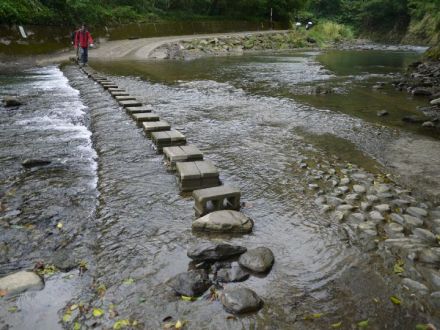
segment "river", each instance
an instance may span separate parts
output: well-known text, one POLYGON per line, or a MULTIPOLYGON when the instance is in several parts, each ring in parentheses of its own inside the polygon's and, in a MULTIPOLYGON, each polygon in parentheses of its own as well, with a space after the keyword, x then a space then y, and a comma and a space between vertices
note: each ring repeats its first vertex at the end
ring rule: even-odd
MULTIPOLYGON (((253 276, 242 284, 255 290, 265 303, 259 313, 230 318, 218 301, 184 301, 175 296, 165 283, 170 277, 191 267, 186 251, 189 243, 206 238, 192 234, 193 200, 189 195, 179 193, 174 175, 165 169, 161 155, 157 155, 143 133, 102 88, 73 66, 51 66, 0 76, 1 95, 19 94, 26 104, 17 109, 0 108, 1 218, 0 275, 24 268, 31 268, 39 259, 48 264, 70 262, 74 269, 47 277, 45 289, 11 298, 1 298, 0 326, 12 329, 39 329, 72 328, 74 320, 86 327, 111 328, 118 319, 136 320, 138 329, 162 329, 164 319, 185 320, 189 329, 323 329, 332 328, 352 329, 367 321, 370 329, 413 329, 420 323, 440 324, 438 310, 432 308, 426 296, 410 296, 401 285, 401 278, 393 273, 393 261, 376 249, 366 248, 363 241, 352 238, 349 225, 320 210, 317 200, 330 189, 324 179, 331 181, 335 173, 361 174, 375 179, 404 174, 388 166, 388 146, 400 138, 417 138, 438 142, 439 132, 401 121, 404 115, 421 115, 415 108, 427 102, 394 90, 389 83, 400 75, 408 64, 420 57, 419 51, 375 51, 337 50, 250 54, 238 57, 208 58, 185 62, 94 61, 91 66, 107 75, 186 135, 188 142, 199 147, 219 168, 222 181, 240 187, 244 204, 242 211, 255 220, 254 233, 241 237, 216 237, 215 241, 223 240, 248 247, 267 246, 274 252, 276 262, 268 276, 253 276), (78 304, 104 309, 105 315, 98 319, 74 310, 67 322, 60 322, 70 306, 78 304), (26 158, 48 158, 53 162, 45 167, 23 169, 20 162, 26 158), (398 306, 390 302, 390 296, 399 296, 403 303, 398 306), (88 267, 83 275, 78 272, 79 263, 88 267), (388 110, 389 116, 376 116, 380 110, 388 110), (372 88, 383 82, 384 88, 372 88)), ((413 196, 403 193, 412 205, 436 211, 435 197, 423 194, 423 183, 408 186, 415 191, 413 196)), ((397 178, 391 190, 397 195, 402 183, 397 178)), ((421 277, 431 291, 439 291, 421 277)), ((436 273, 439 268, 424 265, 436 273)))

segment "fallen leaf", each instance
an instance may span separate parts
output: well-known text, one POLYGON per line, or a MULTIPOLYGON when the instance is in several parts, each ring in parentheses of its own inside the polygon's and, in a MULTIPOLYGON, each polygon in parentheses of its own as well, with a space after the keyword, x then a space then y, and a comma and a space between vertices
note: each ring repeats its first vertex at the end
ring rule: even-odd
POLYGON ((178 320, 175 325, 175 329, 179 329, 183 328, 184 324, 184 322, 182 322, 179 320, 178 320))
POLYGON ((194 297, 186 296, 182 295, 181 298, 183 301, 191 302, 196 300, 198 299, 194 297))
POLYGON ((304 318, 304 320, 312 320, 321 318, 324 315, 321 313, 313 313, 315 314, 306 315, 304 318))
POLYGON ((113 328, 115 330, 117 330, 130 326, 130 321, 126 319, 122 319, 124 320, 119 320, 114 323, 113 328))
POLYGON ((70 310, 73 311, 79 307, 78 304, 74 304, 70 306, 70 310))
POLYGON ((81 328, 81 324, 77 322, 75 322, 73 328, 75 330, 80 330, 81 328))
POLYGON ((103 310, 98 308, 94 308, 92 313, 94 317, 102 317, 100 316, 104 315, 104 311, 103 310))
POLYGON ((107 290, 105 285, 104 284, 100 284, 97 288, 97 292, 100 297, 102 298, 105 294, 106 290, 107 290))
POLYGON ((123 284, 128 285, 134 284, 135 282, 135 280, 131 278, 128 278, 124 280, 123 283, 123 284))
POLYGON ((62 229, 63 228, 63 224, 60 222, 58 222, 56 226, 58 229, 62 229))
POLYGON ((331 324, 331 328, 336 329, 340 328, 342 325, 342 321, 337 323, 331 324))
POLYGON ((373 302, 377 303, 376 304, 380 302, 381 301, 377 298, 373 298, 373 302))
POLYGON ((5 290, 0 290, 0 297, 3 297, 7 295, 9 293, 5 290))
POLYGON ((404 272, 404 267, 403 269, 404 263, 404 262, 400 260, 398 261, 397 261, 393 268, 395 274, 400 274, 404 272))
POLYGON ((70 311, 65 311, 67 312, 63 315, 62 320, 65 323, 69 322, 71 318, 71 311, 69 310, 70 311))
POLYGON ((358 322, 358 324, 357 324, 359 328, 367 328, 369 324, 369 320, 365 320, 358 322))
POLYGON ((8 312, 13 313, 17 312, 18 311, 18 307, 16 306, 12 306, 8 308, 8 312))
POLYGON ((401 304, 401 300, 397 297, 395 296, 391 296, 390 299, 392 303, 396 305, 400 305, 401 304))
POLYGON ((237 317, 233 315, 229 315, 225 318, 228 320, 237 320, 237 317))

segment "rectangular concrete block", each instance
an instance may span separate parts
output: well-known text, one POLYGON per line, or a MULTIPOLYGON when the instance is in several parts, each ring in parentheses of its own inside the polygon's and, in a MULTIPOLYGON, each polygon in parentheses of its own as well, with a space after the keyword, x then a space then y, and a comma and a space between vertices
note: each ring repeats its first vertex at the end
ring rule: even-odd
POLYGON ((139 123, 144 122, 155 121, 159 121, 160 117, 157 114, 153 113, 135 113, 131 115, 135 121, 139 123))
POLYGON ((179 146, 165 147, 163 148, 164 158, 169 167, 173 170, 176 168, 176 162, 186 162, 190 161, 203 160, 203 155, 201 151, 197 147, 190 145, 186 146, 179 146))
POLYGON ((152 112, 152 107, 149 105, 144 105, 146 106, 131 107, 127 107, 125 108, 128 114, 133 115, 131 114, 142 113, 148 113, 152 112))
POLYGON ((115 98, 117 101, 121 101, 136 100, 136 98, 132 96, 128 95, 124 96, 115 96, 115 98))
POLYGON ((179 182, 179 186, 181 191, 191 191, 197 189, 207 188, 217 186, 220 184, 219 173, 217 169, 211 161, 205 160, 206 161, 184 162, 177 162, 176 165, 177 173, 177 177, 179 182))
POLYGON ((107 84, 109 85, 105 84, 107 85, 102 85, 102 87, 106 90, 110 88, 118 88, 118 86, 113 84, 107 84))
POLYGON ((186 144, 186 137, 181 133, 175 130, 170 130, 166 131, 159 131, 151 133, 151 136, 152 140, 156 147, 156 150, 160 153, 161 153, 164 147, 177 146, 181 146, 186 144))
POLYGON ((111 92, 122 92, 126 93, 126 90, 121 88, 108 88, 108 91, 111 92))
POLYGON ((110 91, 110 93, 112 96, 116 98, 116 97, 121 96, 130 96, 129 93, 125 92, 117 91, 110 91))
POLYGON ((147 134, 149 136, 152 134, 150 133, 161 131, 168 131, 171 129, 171 125, 168 122, 160 120, 159 121, 149 122, 144 122, 142 125, 144 130, 147 134))
POLYGON ((240 201, 241 193, 239 189, 235 187, 224 185, 226 186, 220 186, 203 189, 195 190, 193 192, 193 197, 195 201, 194 209, 195 211, 196 217, 199 217, 214 211, 225 210, 225 209, 236 210, 240 210, 240 201))
POLYGON ((136 100, 128 100, 124 101, 118 101, 119 104, 125 108, 128 107, 133 107, 142 106, 142 103, 140 101, 136 100))

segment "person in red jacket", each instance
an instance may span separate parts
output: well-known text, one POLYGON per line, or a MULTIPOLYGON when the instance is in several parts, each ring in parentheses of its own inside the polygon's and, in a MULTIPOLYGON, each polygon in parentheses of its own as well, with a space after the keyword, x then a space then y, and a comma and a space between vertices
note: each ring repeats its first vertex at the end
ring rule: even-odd
POLYGON ((88 50, 89 46, 93 47, 93 40, 91 35, 89 31, 87 30, 85 25, 84 24, 80 27, 82 28, 76 32, 75 36, 75 40, 74 44, 75 48, 79 47, 80 53, 80 60, 82 65, 86 65, 88 61, 88 50))

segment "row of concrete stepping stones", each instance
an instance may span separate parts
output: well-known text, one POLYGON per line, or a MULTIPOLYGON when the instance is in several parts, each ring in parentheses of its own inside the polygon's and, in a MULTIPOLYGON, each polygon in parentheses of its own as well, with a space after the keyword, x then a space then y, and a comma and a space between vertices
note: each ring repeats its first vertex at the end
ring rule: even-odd
MULTIPOLYGON (((160 119, 158 115, 153 113, 151 107, 144 105, 108 79, 88 69, 82 69, 87 75, 102 85, 144 130, 146 134, 153 142, 158 153, 163 153, 165 161, 171 171, 176 171, 179 185, 181 191, 192 191, 195 202, 194 207, 196 218, 192 223, 192 230, 197 231, 219 233, 247 234, 251 232, 254 224, 250 218, 239 211, 241 192, 237 188, 221 184, 218 170, 210 160, 204 160, 203 155, 197 147, 190 145, 186 145, 186 137, 178 131, 171 129, 171 125, 160 119)), ((217 244, 207 241, 189 247, 187 256, 193 260, 190 271, 178 274, 167 282, 177 295, 193 299, 204 296, 212 298, 212 294, 222 287, 222 283, 237 282, 245 281, 252 274, 268 273, 274 262, 274 256, 271 250, 265 247, 260 247, 249 250, 241 246, 236 246, 224 243, 217 244)), ((237 313, 243 313, 255 311, 261 308, 263 301, 254 291, 244 287, 224 288, 219 298, 224 307, 228 312, 237 313)))

